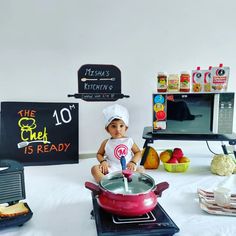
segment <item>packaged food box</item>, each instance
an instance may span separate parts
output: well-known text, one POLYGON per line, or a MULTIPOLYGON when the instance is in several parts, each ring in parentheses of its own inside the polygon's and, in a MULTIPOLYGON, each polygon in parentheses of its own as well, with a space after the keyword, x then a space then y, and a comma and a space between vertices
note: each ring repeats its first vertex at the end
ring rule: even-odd
POLYGON ((214 92, 218 92, 227 91, 227 89, 229 77, 230 68, 225 66, 222 65, 224 64, 221 64, 217 67, 212 67, 211 74, 211 91, 214 92))
POLYGON ((195 92, 201 92, 203 91, 204 81, 204 73, 200 68, 200 66, 199 68, 198 66, 196 70, 192 70, 192 91, 195 92))
POLYGON ((204 92, 211 92, 211 72, 212 66, 209 66, 208 70, 203 70, 204 78, 204 92))

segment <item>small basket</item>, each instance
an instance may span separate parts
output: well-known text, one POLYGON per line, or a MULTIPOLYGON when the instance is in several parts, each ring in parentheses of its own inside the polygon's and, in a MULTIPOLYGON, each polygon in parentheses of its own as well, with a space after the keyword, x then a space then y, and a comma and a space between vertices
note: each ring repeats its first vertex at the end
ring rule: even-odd
POLYGON ((187 163, 163 163, 165 170, 169 172, 184 172, 188 169, 190 162, 185 162, 187 163))

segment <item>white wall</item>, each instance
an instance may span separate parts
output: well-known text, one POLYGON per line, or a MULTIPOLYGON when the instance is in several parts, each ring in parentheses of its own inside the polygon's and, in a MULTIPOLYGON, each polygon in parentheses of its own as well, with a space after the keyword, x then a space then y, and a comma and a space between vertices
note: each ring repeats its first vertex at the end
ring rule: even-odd
POLYGON ((113 64, 120 68, 122 73, 122 93, 130 95, 130 98, 116 101, 128 108, 130 112, 130 124, 129 133, 141 148, 143 144, 142 133, 144 126, 151 126, 151 94, 156 91, 156 75, 158 71, 166 71, 170 73, 178 73, 183 70, 191 70, 197 66, 206 68, 210 65, 216 65, 223 63, 231 68, 229 86, 229 91, 236 91, 236 14, 236 2, 232 0, 180 0, 176 1, 166 0, 127 0, 123 1, 97 0, 1 0, 0 5, 0 101, 22 101, 79 102, 79 125, 80 153, 96 152, 100 143, 107 135, 104 128, 102 109, 112 102, 87 102, 66 97, 68 93, 77 93, 77 71, 83 64, 113 64))

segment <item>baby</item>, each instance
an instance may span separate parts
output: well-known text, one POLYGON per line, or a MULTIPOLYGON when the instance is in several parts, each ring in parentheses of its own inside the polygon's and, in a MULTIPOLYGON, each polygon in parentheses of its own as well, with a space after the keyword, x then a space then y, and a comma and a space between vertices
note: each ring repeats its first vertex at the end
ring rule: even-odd
POLYGON ((139 148, 134 142, 132 138, 126 136, 126 132, 128 128, 129 124, 129 114, 127 109, 120 105, 116 104, 108 107, 103 110, 103 112, 105 119, 105 127, 106 131, 110 134, 110 138, 105 140, 101 143, 100 147, 97 153, 97 159, 100 164, 92 167, 91 172, 97 183, 102 179, 104 175, 116 171, 121 171, 120 157, 124 156, 127 164, 127 169, 132 171, 136 171, 143 172, 143 168, 137 166, 140 161, 142 156, 139 148))

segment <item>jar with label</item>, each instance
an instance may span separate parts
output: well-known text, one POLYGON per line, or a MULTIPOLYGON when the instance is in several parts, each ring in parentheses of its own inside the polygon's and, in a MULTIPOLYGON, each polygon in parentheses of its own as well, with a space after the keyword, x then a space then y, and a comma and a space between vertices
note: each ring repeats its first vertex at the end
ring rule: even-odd
POLYGON ((184 71, 182 73, 181 71, 180 80, 180 92, 189 92, 190 90, 190 74, 188 72, 184 71))
POLYGON ((170 74, 168 77, 168 92, 179 92, 179 75, 177 74, 170 74))
POLYGON ((167 90, 167 74, 163 72, 159 72, 157 78, 157 91, 160 92, 166 92, 167 90))

